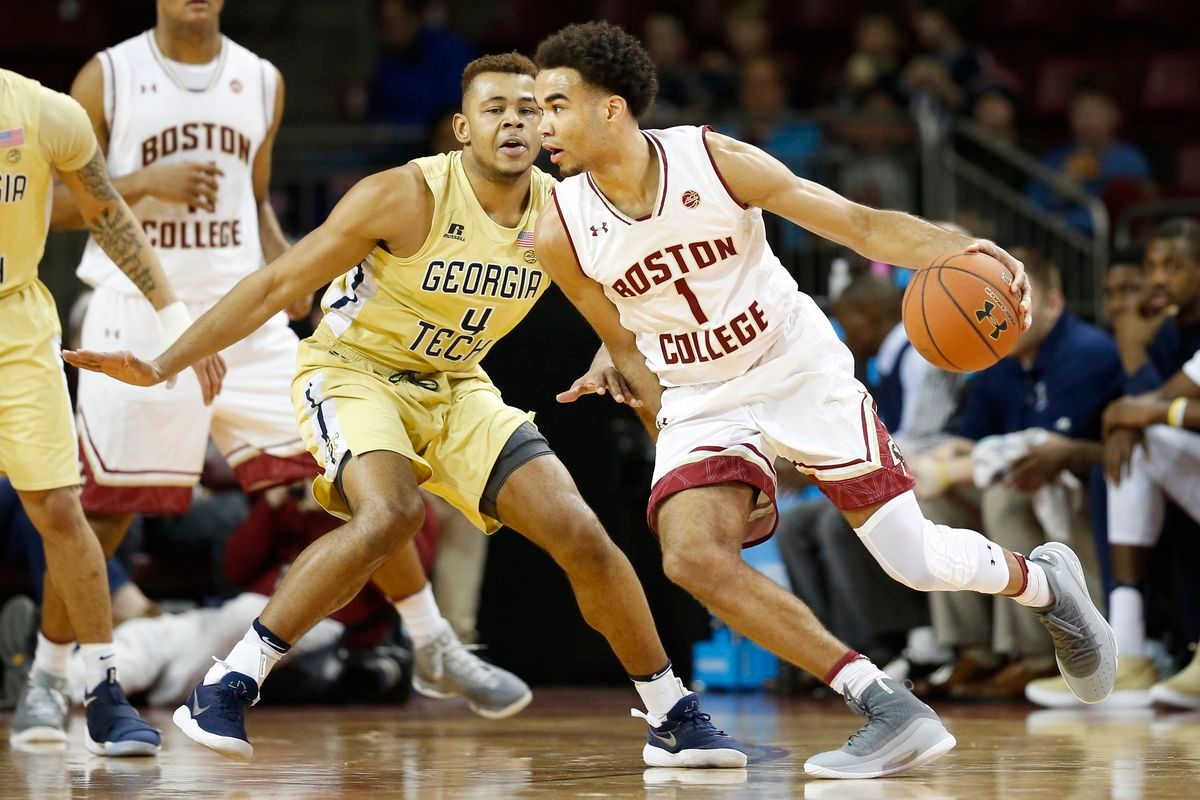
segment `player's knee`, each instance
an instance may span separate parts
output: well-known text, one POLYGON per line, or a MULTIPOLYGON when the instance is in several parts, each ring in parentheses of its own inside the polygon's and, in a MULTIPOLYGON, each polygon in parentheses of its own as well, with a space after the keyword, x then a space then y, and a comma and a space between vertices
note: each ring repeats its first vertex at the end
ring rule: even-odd
POLYGON ((684 589, 694 596, 703 600, 705 593, 723 584, 721 576, 727 565, 727 556, 714 547, 697 546, 693 543, 680 543, 672 544, 663 542, 663 570, 670 581, 684 589))
POLYGON ((594 515, 589 513, 585 515, 574 515, 564 522, 563 528, 556 540, 552 557, 568 572, 592 572, 602 570, 615 558, 619 557, 620 553, 594 515))
POLYGON ((367 549, 373 558, 385 558, 414 537, 425 521, 425 507, 420 497, 415 494, 411 497, 380 498, 366 504, 354 514, 367 549))
POLYGON ((60 535, 69 532, 73 533, 78 529, 87 525, 74 487, 66 487, 42 491, 21 493, 21 499, 28 515, 43 537, 60 535))

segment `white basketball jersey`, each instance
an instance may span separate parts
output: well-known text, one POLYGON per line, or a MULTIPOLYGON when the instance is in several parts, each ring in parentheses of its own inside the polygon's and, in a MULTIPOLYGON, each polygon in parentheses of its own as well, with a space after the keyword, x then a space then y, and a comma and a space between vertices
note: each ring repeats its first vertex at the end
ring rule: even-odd
POLYGON ((627 217, 606 199, 588 173, 569 178, 555 187, 556 202, 583 272, 602 285, 620 313, 622 325, 635 334, 638 348, 666 387, 722 381, 744 374, 776 339, 798 296, 798 286, 768 246, 760 209, 740 205, 727 189, 707 149, 706 128, 683 126, 664 130, 643 131, 660 160, 659 194, 652 214, 637 220, 627 217))
MULTIPOLYGON (((272 65, 224 36, 215 68, 206 88, 189 90, 156 45, 151 30, 97 54, 103 73, 109 141, 106 155, 110 174, 117 178, 153 165, 195 161, 214 164, 220 169, 215 212, 145 196, 132 206, 179 296, 190 303, 208 303, 220 298, 239 280, 264 264, 251 174, 254 160, 273 121, 277 73, 272 65)), ((89 285, 130 293, 138 291, 90 238, 77 274, 89 285)))

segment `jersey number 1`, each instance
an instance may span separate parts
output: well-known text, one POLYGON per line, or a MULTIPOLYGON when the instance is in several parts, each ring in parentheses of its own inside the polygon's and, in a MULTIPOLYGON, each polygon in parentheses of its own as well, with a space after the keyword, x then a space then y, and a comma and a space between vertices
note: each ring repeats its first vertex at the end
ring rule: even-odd
POLYGON ((676 290, 686 301, 697 322, 700 324, 708 323, 708 319, 702 309, 697 298, 688 285, 685 279, 680 278, 673 282, 676 290))

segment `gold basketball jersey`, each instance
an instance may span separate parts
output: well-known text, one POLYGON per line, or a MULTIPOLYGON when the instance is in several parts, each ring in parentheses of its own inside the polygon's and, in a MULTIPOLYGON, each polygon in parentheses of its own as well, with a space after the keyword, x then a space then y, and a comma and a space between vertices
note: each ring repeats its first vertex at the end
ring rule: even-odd
POLYGON ((323 298, 324 318, 320 327, 344 344, 378 362, 404 371, 457 373, 471 371, 494 344, 520 322, 549 285, 549 277, 540 269, 533 245, 533 228, 555 180, 534 167, 529 205, 517 228, 504 228, 493 221, 479 204, 462 166, 461 151, 416 159, 435 201, 429 236, 416 254, 400 259, 378 245, 361 263, 333 282, 323 298))
POLYGON ((42 257, 49 225, 53 185, 52 168, 72 173, 84 166, 96 151, 96 140, 86 113, 72 98, 45 88, 37 82, 0 68, 0 298, 8 295, 36 280, 38 265, 42 257))

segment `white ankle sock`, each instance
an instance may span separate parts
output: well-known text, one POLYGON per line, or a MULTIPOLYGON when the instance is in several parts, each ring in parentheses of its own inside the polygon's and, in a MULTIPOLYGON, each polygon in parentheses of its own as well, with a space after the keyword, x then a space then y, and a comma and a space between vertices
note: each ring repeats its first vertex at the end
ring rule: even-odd
MULTIPOLYGON (((56 643, 46 638, 39 629, 34 658, 34 669, 39 669, 55 677, 66 679, 68 673, 68 667, 71 654, 76 642, 56 643)), ((91 685, 86 688, 90 689, 91 685)))
POLYGON ((1126 585, 1117 585, 1109 595, 1108 617, 1116 637, 1118 652, 1123 656, 1141 657, 1145 655, 1145 631, 1143 594, 1136 588, 1126 585))
POLYGON ((861 655, 857 655, 853 659, 836 671, 828 681, 831 688, 837 693, 855 698, 860 697, 862 692, 875 680, 886 677, 884 673, 866 657, 861 655))
POLYGON ((89 643, 79 645, 85 672, 85 691, 91 691, 100 684, 108 680, 110 673, 115 677, 117 665, 115 644, 110 643, 89 643))
POLYGON ((1017 602, 1023 605, 1035 608, 1043 608, 1048 606, 1054 601, 1045 572, 1039 564, 1027 560, 1022 556, 1017 556, 1018 560, 1022 561, 1027 570, 1026 585, 1023 591, 1011 597, 1017 602))
POLYGON ((441 614, 433 594, 431 584, 427 583, 420 591, 408 597, 392 602, 403 622, 404 627, 416 648, 420 648, 436 639, 444 630, 448 624, 441 614))
POLYGON ((645 681, 634 679, 633 682, 638 693, 646 707, 649 715, 655 719, 650 722, 658 721, 651 727, 657 727, 662 724, 662 720, 666 715, 686 693, 681 681, 674 675, 672 666, 668 664, 664 671, 658 673, 649 680, 645 681))
POLYGON ((260 688, 271 670, 275 667, 290 648, 290 644, 286 644, 269 637, 270 644, 256 628, 257 620, 223 661, 218 660, 206 673, 203 683, 213 685, 230 672, 238 672, 255 679, 260 688))

